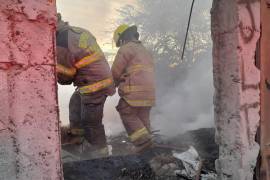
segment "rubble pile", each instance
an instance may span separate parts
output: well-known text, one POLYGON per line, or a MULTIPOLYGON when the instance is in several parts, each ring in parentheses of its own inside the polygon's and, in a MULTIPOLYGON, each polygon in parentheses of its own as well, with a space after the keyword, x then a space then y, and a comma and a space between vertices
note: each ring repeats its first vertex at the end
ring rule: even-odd
POLYGON ((200 157, 203 161, 203 167, 202 165, 203 170, 210 171, 215 171, 215 160, 218 158, 219 154, 218 146, 215 142, 215 129, 213 128, 204 128, 202 129, 195 130, 193 131, 189 131, 185 134, 179 135, 173 138, 169 139, 167 143, 172 145, 172 144, 177 147, 182 147, 186 150, 191 146, 192 146, 197 150, 200 157))
POLYGON ((64 176, 66 180, 73 180, 77 179, 84 180, 105 179, 128 180, 143 180, 150 179, 171 180, 175 179, 184 180, 200 179, 205 180, 213 180, 217 177, 215 175, 214 162, 218 155, 218 147, 214 141, 214 129, 198 129, 200 130, 190 131, 186 133, 172 138, 168 138, 160 136, 156 139, 158 146, 142 155, 132 155, 130 154, 132 146, 124 133, 116 137, 109 137, 109 143, 112 148, 112 156, 105 158, 89 160, 68 162, 63 164, 64 170, 64 176))
MULTIPOLYGON (((203 161, 203 165, 202 169, 208 171, 215 171, 215 161, 218 157, 218 147, 215 141, 215 128, 205 128, 201 129, 185 132, 187 133, 177 135, 177 136, 170 138, 163 136, 158 135, 155 139, 156 142, 159 146, 158 151, 161 155, 162 153, 167 154, 172 154, 172 151, 182 152, 186 151, 192 146, 197 150, 199 155, 203 161)), ((118 136, 109 138, 109 143, 112 147, 112 155, 126 155, 130 153, 130 149, 132 148, 132 144, 128 140, 127 136, 123 133, 118 136)))

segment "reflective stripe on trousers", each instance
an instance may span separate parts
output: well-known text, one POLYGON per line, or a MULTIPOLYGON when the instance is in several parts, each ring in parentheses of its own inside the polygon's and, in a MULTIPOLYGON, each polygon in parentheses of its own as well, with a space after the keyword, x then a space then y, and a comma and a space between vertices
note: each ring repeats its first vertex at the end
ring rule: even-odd
POLYGON ((116 108, 119 113, 122 120, 124 126, 126 130, 129 135, 129 138, 134 145, 137 146, 144 142, 149 140, 150 138, 151 140, 150 127, 150 119, 149 119, 151 107, 133 107, 128 104, 124 99, 120 99, 118 106, 116 108))
POLYGON ((96 145, 102 147, 106 145, 106 140, 104 128, 102 123, 103 113, 103 109, 105 101, 107 96, 103 95, 98 96, 86 95, 82 95, 77 91, 75 91, 70 99, 69 110, 70 128, 73 129, 83 129, 83 131, 79 131, 79 132, 83 132, 83 135, 87 141, 93 145, 96 145))
POLYGON ((129 137, 132 143, 133 142, 134 142, 143 137, 148 136, 149 136, 149 134, 148 130, 144 127, 132 133, 129 137))
POLYGON ((137 107, 150 107, 154 105, 155 104, 155 100, 150 99, 146 100, 133 100, 125 98, 124 98, 127 103, 132 106, 137 107))

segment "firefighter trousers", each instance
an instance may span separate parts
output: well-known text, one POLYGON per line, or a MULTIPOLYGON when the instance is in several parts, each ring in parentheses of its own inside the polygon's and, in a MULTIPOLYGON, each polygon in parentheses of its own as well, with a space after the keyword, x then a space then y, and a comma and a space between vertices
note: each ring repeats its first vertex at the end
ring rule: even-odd
POLYGON ((90 95, 92 94, 87 95, 83 95, 81 94, 77 91, 75 91, 72 96, 70 100, 69 107, 69 111, 70 127, 73 128, 79 128, 84 129, 84 136, 87 141, 91 144, 99 148, 105 147, 106 145, 106 139, 104 127, 102 122, 103 116, 103 112, 104 106, 107 96, 103 94, 99 95, 100 94, 90 95))
POLYGON ((119 113, 124 126, 132 142, 135 146, 140 146, 145 143, 149 141, 150 141, 151 137, 150 136, 150 115, 151 107, 134 107, 129 105, 124 99, 120 99, 119 103, 116 108, 119 113))

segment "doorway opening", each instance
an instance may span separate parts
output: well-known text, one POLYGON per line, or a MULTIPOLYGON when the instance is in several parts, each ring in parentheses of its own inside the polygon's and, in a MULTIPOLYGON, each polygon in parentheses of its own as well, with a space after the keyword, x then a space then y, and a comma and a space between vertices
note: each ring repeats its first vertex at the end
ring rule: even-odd
MULTIPOLYGON (((185 55, 182 60, 181 57, 191 3, 189 0, 181 1, 174 0, 170 1, 160 0, 143 1, 139 0, 120 1, 116 0, 112 1, 91 1, 81 0, 76 2, 69 0, 64 2, 59 0, 57 6, 58 10, 62 15, 63 21, 68 21, 70 25, 84 28, 93 33, 106 56, 109 64, 112 64, 117 50, 112 44, 112 35, 115 28, 119 25, 124 23, 132 25, 135 24, 139 27, 140 38, 143 44, 150 50, 154 57, 156 66, 156 74, 157 102, 151 113, 151 120, 154 137, 156 141, 163 145, 163 150, 168 153, 176 149, 184 151, 188 151, 190 146, 194 147, 195 151, 207 158, 209 162, 203 166, 210 171, 214 171, 214 162, 218 155, 218 149, 214 141, 214 128, 213 97, 214 93, 212 69, 212 44, 210 28, 210 9, 213 1, 209 0, 203 2, 199 1, 195 3, 185 51, 185 55), (208 141, 209 146, 206 145, 208 141)), ((130 156, 132 146, 128 139, 119 116, 115 108, 119 99, 118 95, 108 98, 105 105, 103 122, 105 126, 109 149, 112 156, 130 156)), ((73 86, 59 86, 60 117, 62 126, 69 126, 69 100, 75 89, 73 86)), ((68 164, 71 158, 79 159, 68 152, 68 164)))

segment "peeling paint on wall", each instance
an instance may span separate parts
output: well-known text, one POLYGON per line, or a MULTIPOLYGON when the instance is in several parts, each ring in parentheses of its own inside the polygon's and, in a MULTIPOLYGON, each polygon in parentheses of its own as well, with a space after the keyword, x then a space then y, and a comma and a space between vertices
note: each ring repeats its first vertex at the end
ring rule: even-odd
POLYGON ((1 180, 19 179, 24 180, 55 180, 62 179, 62 174, 60 156, 60 147, 59 132, 58 111, 55 70, 55 48, 54 43, 56 15, 55 1, 33 0, 7 0, 0 3, 0 24, 1 28, 0 35, 0 102, 0 161, 0 168, 1 180))
POLYGON ((253 180, 253 170, 256 165, 256 161, 259 150, 259 146, 255 141, 255 137, 259 123, 260 118, 259 114, 260 108, 260 91, 259 87, 260 77, 260 72, 255 66, 255 56, 256 44, 260 35, 260 2, 256 0, 214 0, 212 11, 212 36, 214 44, 213 51, 214 76, 215 94, 215 119, 217 132, 216 136, 216 140, 220 148, 220 154, 219 158, 216 162, 216 168, 220 179, 237 180, 253 180))

